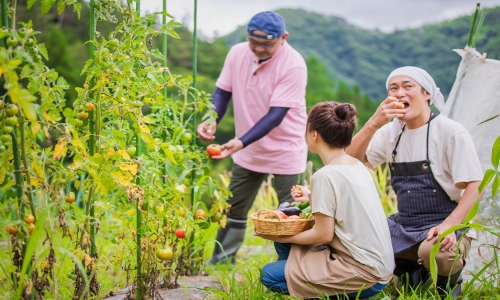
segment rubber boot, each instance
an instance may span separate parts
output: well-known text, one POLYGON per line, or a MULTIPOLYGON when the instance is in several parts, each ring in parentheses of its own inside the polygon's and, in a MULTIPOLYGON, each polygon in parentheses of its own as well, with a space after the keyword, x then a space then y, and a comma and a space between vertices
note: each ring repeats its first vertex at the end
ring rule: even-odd
POLYGON ((403 259, 395 258, 396 267, 394 271, 394 275, 398 276, 400 281, 402 285, 408 284, 412 288, 417 287, 421 282, 425 282, 429 276, 429 272, 421 267, 422 266, 415 261, 403 259))
POLYGON ((436 287, 441 298, 442 299, 446 299, 447 295, 451 293, 451 299, 455 299, 460 295, 461 291, 461 284, 463 281, 461 274, 462 269, 450 276, 444 276, 438 275, 437 278, 436 287))
POLYGON ((246 229, 246 224, 240 223, 229 222, 226 224, 226 228, 219 228, 217 235, 214 251, 212 257, 208 263, 211 264, 215 264, 219 262, 224 263, 229 262, 233 264, 235 263, 235 257, 236 253, 239 249, 243 243, 246 229))

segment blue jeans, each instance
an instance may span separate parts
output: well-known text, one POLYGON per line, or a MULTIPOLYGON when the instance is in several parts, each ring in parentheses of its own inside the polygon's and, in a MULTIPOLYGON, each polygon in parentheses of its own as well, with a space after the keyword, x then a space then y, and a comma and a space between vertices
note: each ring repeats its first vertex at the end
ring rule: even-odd
MULTIPOLYGON (((288 294, 288 289, 286 281, 285 272, 285 267, 289 254, 292 244, 283 244, 275 242, 274 246, 278 255, 279 260, 276 262, 270 263, 266 265, 262 268, 262 277, 261 281, 270 291, 288 294)), ((375 285, 362 291, 359 296, 361 298, 373 296, 377 294, 385 288, 386 284, 375 283, 375 285)), ((347 295, 348 297, 353 299, 357 296, 358 292, 354 292, 347 295)))

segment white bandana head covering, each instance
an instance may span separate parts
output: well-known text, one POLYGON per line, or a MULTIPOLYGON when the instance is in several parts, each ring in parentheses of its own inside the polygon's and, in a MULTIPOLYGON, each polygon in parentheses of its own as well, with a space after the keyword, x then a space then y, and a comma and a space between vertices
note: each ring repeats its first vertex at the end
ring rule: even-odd
MULTIPOLYGON (((388 89, 390 79, 395 76, 401 75, 410 77, 422 86, 426 91, 430 93, 430 104, 434 104, 435 107, 440 111, 444 109, 445 105, 444 97, 443 96, 432 77, 424 70, 420 68, 412 66, 406 66, 394 70, 388 77, 386 83, 386 88, 388 89)), ((389 139, 392 143, 396 137, 401 133, 404 122, 396 118, 393 121, 393 125, 389 139)))

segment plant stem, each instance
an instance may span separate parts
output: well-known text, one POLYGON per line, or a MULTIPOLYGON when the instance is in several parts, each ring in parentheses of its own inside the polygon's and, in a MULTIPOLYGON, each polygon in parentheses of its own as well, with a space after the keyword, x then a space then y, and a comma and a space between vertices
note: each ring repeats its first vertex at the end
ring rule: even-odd
MULTIPOLYGON (((24 117, 21 112, 20 114, 19 112, 20 122, 19 127, 21 135, 21 139, 20 143, 21 147, 21 152, 23 164, 25 170, 24 171, 26 175, 27 189, 27 195, 29 200, 29 204, 33 215, 36 220, 36 210, 34 205, 33 198, 31 180, 29 169, 30 163, 27 155, 26 146, 26 138, 24 117)), ((21 214, 23 214, 23 211, 21 211, 21 214)))

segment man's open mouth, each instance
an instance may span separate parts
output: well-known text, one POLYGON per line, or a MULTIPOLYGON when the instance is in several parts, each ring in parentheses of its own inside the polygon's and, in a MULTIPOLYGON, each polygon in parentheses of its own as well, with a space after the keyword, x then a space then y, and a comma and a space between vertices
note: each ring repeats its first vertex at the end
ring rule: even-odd
POLYGON ((407 101, 403 100, 401 102, 404 106, 404 107, 406 110, 409 106, 410 105, 407 101))

